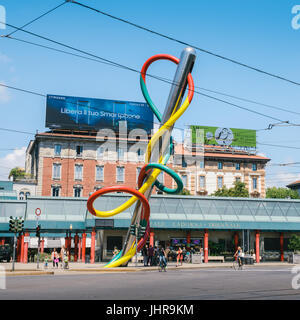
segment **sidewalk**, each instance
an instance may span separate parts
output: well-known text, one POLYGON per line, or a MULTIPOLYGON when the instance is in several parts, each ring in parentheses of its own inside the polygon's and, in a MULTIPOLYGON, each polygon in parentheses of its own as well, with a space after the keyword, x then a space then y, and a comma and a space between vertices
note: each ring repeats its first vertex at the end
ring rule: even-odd
MULTIPOLYGON (((12 267, 12 263, 0 263, 0 267, 3 267, 6 271, 6 275, 39 275, 44 274, 55 275, 83 273, 95 273, 128 272, 140 272, 153 271, 159 268, 156 266, 149 267, 145 267, 139 262, 137 268, 135 263, 129 263, 128 267, 108 268, 103 268, 106 263, 100 263, 90 264, 79 262, 71 262, 69 269, 65 270, 60 268, 52 268, 52 264, 48 264, 48 268, 44 269, 44 264, 40 262, 39 269, 37 269, 37 263, 15 263, 15 271, 11 272, 12 267)), ((232 262, 214 262, 198 264, 185 263, 181 266, 177 267, 175 262, 169 262, 167 269, 169 270, 192 269, 217 268, 232 268, 232 262)), ((285 262, 265 262, 257 264, 251 265, 246 265, 247 268, 254 268, 274 266, 279 267, 292 267, 295 265, 285 262)))

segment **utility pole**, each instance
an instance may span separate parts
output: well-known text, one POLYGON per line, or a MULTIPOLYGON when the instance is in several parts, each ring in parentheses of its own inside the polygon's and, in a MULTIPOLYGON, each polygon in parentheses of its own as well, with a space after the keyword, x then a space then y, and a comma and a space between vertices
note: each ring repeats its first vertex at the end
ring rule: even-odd
POLYGON ((38 224, 36 228, 36 237, 38 237, 38 246, 37 261, 37 269, 39 269, 39 263, 40 247, 40 225, 38 224))
POLYGON ((138 239, 139 227, 137 223, 135 226, 135 233, 136 239, 135 237, 136 247, 136 267, 138 267, 138 258, 137 254, 138 252, 137 248, 138 244, 138 239))

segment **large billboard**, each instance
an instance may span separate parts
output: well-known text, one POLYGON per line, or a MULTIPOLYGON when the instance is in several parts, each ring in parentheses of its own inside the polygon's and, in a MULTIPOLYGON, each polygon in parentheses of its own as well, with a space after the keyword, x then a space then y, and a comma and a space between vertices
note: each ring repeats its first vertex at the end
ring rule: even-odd
POLYGON ((192 143, 194 144, 198 141, 199 144, 202 138, 202 143, 209 145, 216 145, 237 147, 256 148, 256 130, 220 127, 200 126, 192 125, 190 127, 192 139, 192 143))
POLYGON ((149 134, 153 128, 153 113, 146 103, 123 101, 77 97, 54 95, 47 95, 46 118, 46 127, 54 129, 93 130, 105 129, 108 128, 117 131, 119 130, 119 124, 127 122, 127 130, 129 131, 136 128, 143 129, 149 134))

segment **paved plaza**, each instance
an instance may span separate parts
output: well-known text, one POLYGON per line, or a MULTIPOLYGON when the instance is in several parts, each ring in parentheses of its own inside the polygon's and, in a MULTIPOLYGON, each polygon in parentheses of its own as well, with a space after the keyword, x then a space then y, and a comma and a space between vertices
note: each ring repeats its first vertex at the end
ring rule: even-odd
MULTIPOLYGON (((149 269, 147 273, 142 267, 140 272, 128 271, 102 272, 70 272, 57 272, 53 275, 31 275, 6 277, 6 290, 0 290, 0 300, 11 299, 56 299, 89 300, 97 299, 106 300, 190 300, 199 300, 216 299, 220 300, 235 299, 245 300, 250 299, 275 299, 300 300, 300 289, 293 289, 292 281, 296 274, 291 273, 293 266, 289 265, 270 264, 257 266, 245 266, 245 270, 236 271, 228 266, 209 266, 191 269, 187 268, 171 268, 166 272, 158 272, 158 268, 149 269)), ((130 270, 135 268, 127 268, 130 270)))

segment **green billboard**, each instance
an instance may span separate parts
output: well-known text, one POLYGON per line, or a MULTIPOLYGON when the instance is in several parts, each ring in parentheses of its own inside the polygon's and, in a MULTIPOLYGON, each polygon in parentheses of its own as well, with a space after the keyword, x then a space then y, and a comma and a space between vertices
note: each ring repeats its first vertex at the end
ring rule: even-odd
POLYGON ((216 145, 237 147, 256 148, 256 130, 219 127, 218 127, 192 125, 190 126, 192 141, 193 144, 199 143, 203 143, 207 145, 216 145))

